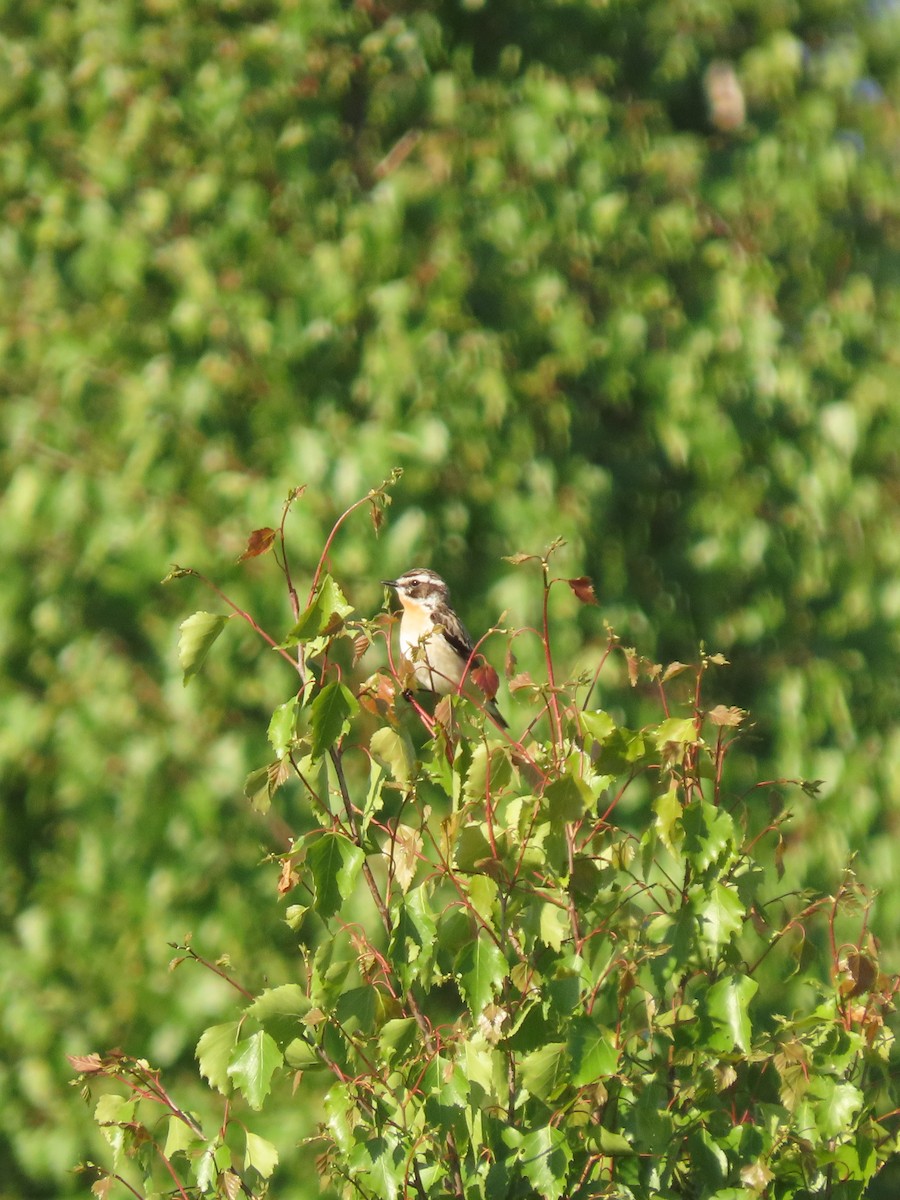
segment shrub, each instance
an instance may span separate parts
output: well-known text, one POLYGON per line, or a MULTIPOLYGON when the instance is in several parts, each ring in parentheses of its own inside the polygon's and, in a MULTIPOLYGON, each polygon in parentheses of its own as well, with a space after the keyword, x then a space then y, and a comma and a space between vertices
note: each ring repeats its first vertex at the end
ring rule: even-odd
MULTIPOLYGON (((890 1075, 888 1019, 899 983, 882 972, 867 924, 869 897, 849 870, 830 895, 800 894, 785 877, 787 793, 814 798, 816 783, 765 780, 740 796, 729 791, 729 759, 738 754, 748 714, 705 699, 707 679, 726 660, 702 650, 694 666, 649 664, 610 635, 593 673, 566 680, 553 656, 553 599, 560 586, 595 604, 590 579, 555 576, 553 553, 513 555, 513 568, 532 572, 542 591, 542 627, 508 635, 513 650, 525 636, 538 644, 544 673, 519 671, 511 649, 505 667, 521 736, 500 730, 477 699, 453 695, 428 712, 428 698, 411 696, 390 652, 392 618, 358 618, 325 563, 342 520, 367 502, 378 526, 388 495, 386 484, 347 511, 332 531, 301 608, 285 549, 286 508, 279 528, 254 531, 245 556, 273 553, 285 578, 295 620, 287 636, 277 639, 225 598, 227 612, 197 612, 182 624, 180 649, 186 682, 234 615, 250 623, 297 673, 297 693, 275 710, 268 731, 272 760, 249 777, 245 793, 261 812, 296 788, 306 810, 278 862, 277 891, 297 940, 296 980, 249 995, 234 1019, 203 1031, 197 1049, 200 1071, 224 1102, 215 1130, 183 1110, 148 1063, 117 1052, 72 1059, 87 1089, 106 1076, 127 1087, 102 1091, 95 1112, 113 1153, 94 1190, 109 1196, 117 1179, 132 1193, 262 1197, 279 1160, 276 1144, 247 1126, 246 1108, 258 1113, 262 1130, 268 1097, 289 1086, 322 1109, 314 1144, 320 1178, 348 1197, 516 1198, 859 1197, 895 1150, 896 1089, 890 1075), (595 700, 605 666, 621 655, 631 684, 656 691, 660 719, 633 730, 595 700), (360 684, 356 664, 372 645, 384 664, 360 684)), ((206 960, 187 942, 178 957, 206 960)), ((491 671, 474 676, 491 693, 491 671)))

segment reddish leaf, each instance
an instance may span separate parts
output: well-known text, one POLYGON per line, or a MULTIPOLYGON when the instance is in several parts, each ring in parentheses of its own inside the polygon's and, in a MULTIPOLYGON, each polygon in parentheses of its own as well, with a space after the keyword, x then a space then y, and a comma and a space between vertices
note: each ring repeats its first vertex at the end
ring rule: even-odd
POLYGON ((713 725, 733 727, 739 726, 747 715, 746 712, 738 707, 727 707, 723 705, 718 705, 707 714, 708 718, 713 725))
POLYGON ((299 875, 295 868, 293 861, 290 857, 286 857, 282 862, 282 867, 278 884, 277 889, 279 895, 283 896, 292 890, 299 882, 299 875))
POLYGON ((66 1056, 72 1068, 81 1074, 94 1074, 103 1073, 105 1068, 103 1061, 98 1053, 93 1053, 85 1055, 68 1055, 66 1056))
POLYGON ((512 677, 509 681, 508 685, 510 692, 515 692, 527 688, 532 688, 535 686, 532 678, 528 672, 521 672, 512 677))
POLYGON ((371 640, 366 633, 362 633, 355 638, 353 644, 353 654, 352 665, 356 666, 359 661, 371 644, 371 640))
POLYGON ((634 648, 623 648, 623 652, 625 656, 629 680, 632 687, 637 685, 639 673, 639 658, 634 648))
POLYGON ((469 673, 477 688, 485 695, 488 700, 492 700, 496 695, 499 684, 499 678, 497 673, 491 665, 483 661, 469 673))
POLYGON ((688 669, 688 665, 677 661, 668 664, 663 675, 663 683, 688 669))
POLYGON ((268 551, 273 545, 276 535, 276 530, 267 527, 253 531, 248 540, 246 548, 239 558, 238 562, 260 556, 268 551))
POLYGON ((508 678, 514 675, 516 670, 517 660, 511 645, 510 644, 507 648, 505 663, 505 673, 508 678))
POLYGON ((592 580, 586 576, 581 577, 566 579, 566 581, 573 592, 582 603, 587 604, 597 605, 598 601, 596 597, 592 580))

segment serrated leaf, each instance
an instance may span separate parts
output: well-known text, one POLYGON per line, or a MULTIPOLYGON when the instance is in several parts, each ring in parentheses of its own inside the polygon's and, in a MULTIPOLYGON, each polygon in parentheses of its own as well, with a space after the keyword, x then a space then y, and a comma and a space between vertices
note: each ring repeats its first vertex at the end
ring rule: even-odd
POLYGON ((708 946, 714 956, 718 955, 725 944, 742 929, 745 920, 746 909, 735 889, 718 882, 709 893, 698 893, 693 906, 702 923, 702 937, 704 944, 708 946))
POLYGON ((671 854, 677 856, 681 844, 684 838, 684 832, 680 820, 683 810, 677 787, 674 783, 665 794, 654 801, 652 807, 656 815, 656 832, 662 843, 671 854))
POLYGON ((324 1104, 327 1128, 341 1152, 346 1156, 355 1144, 353 1133, 357 1111, 355 1103, 346 1084, 340 1082, 333 1085, 325 1095, 324 1104))
POLYGON ((306 861, 312 872, 315 890, 315 909, 325 921, 335 914, 352 890, 364 859, 364 852, 344 836, 334 833, 326 833, 310 840, 306 861))
POLYGON ((474 749, 464 783, 463 794, 467 801, 484 801, 489 786, 492 793, 496 790, 504 788, 510 781, 512 770, 510 760, 505 748, 501 746, 488 747, 485 743, 479 743, 474 749))
POLYGON ((734 819, 723 809, 701 799, 688 805, 683 808, 681 822, 684 832, 683 853, 701 873, 715 863, 722 861, 723 857, 733 850, 735 839, 734 819))
POLYGON ((245 1169, 252 1168, 263 1178, 269 1178, 277 1165, 279 1161, 278 1151, 272 1143, 248 1130, 246 1134, 246 1150, 244 1162, 245 1169))
POLYGON ((404 786, 408 785, 414 776, 416 756, 414 748, 408 736, 386 726, 374 732, 370 740, 370 751, 376 761, 389 771, 394 780, 404 786))
POLYGON ((670 718, 663 721, 653 732, 653 737, 656 745, 661 749, 670 743, 683 744, 695 744, 699 739, 695 722, 693 718, 670 718))
POLYGON ((572 1067, 572 1081, 575 1086, 579 1087, 614 1074, 618 1067, 618 1054, 607 1033, 588 1018, 574 1018, 569 1025, 567 1047, 572 1067))
POLYGON ((407 1018, 396 1018, 385 1022, 380 1031, 378 1039, 379 1050, 382 1057, 388 1064, 403 1056, 409 1048, 415 1044, 418 1036, 418 1024, 413 1017, 407 1018))
POLYGON ((550 1101, 569 1083, 571 1075, 571 1062, 568 1055, 566 1044, 561 1042, 550 1042, 531 1053, 524 1055, 520 1063, 519 1080, 533 1095, 546 1102, 550 1101))
POLYGON ((228 1075, 253 1109, 259 1110, 270 1090, 272 1077, 277 1069, 283 1065, 283 1057, 274 1039, 267 1032, 261 1030, 238 1043, 234 1048, 227 1070, 228 1075))
POLYGON ((230 617, 226 615, 198 611, 184 620, 179 627, 178 655, 183 674, 184 686, 199 671, 210 649, 223 630, 230 617))
POLYGON ((202 1139, 182 1118, 172 1115, 167 1121, 167 1134, 164 1149, 165 1158, 170 1159, 179 1152, 186 1153, 198 1146, 202 1139))
POLYGON ((579 776, 568 773, 551 782, 545 789, 544 795, 548 803, 551 822, 565 823, 579 820, 594 803, 595 799, 589 788, 579 776))
POLYGON ((499 991, 508 973, 506 958, 499 946, 488 936, 480 936, 464 946, 456 958, 455 973, 464 997, 473 1016, 477 1019, 486 1005, 493 999, 495 991, 499 991))
POLYGON ((575 578, 570 578, 565 580, 572 592, 583 604, 594 605, 598 604, 592 580, 587 575, 575 578))
POLYGON ((227 1069, 240 1027, 239 1022, 235 1021, 212 1026, 206 1029, 199 1039, 195 1053, 201 1074, 212 1086, 226 1096, 232 1089, 227 1069))
POLYGON ((578 717, 582 731, 587 734, 597 742, 602 742, 612 735, 616 728, 616 723, 608 713, 602 710, 594 711, 580 711, 578 717))
POLYGON ((338 631, 346 618, 353 612, 353 606, 348 603, 341 590, 331 576, 326 574, 321 580, 315 595, 281 644, 281 648, 289 648, 338 631))
POLYGON ((751 1045, 752 1029, 749 1014, 749 1003, 759 988, 756 981, 747 976, 732 975, 720 980, 709 988, 705 997, 705 1009, 719 1036, 710 1040, 710 1047, 719 1051, 730 1052, 735 1049, 748 1053, 751 1045))
POLYGON ((493 852, 487 834, 486 825, 482 823, 476 824, 472 823, 463 827, 459 834, 455 849, 455 858, 458 869, 464 872, 470 872, 482 869, 485 863, 493 860, 493 852))
POLYGON ((824 1138, 834 1138, 854 1128, 855 1119, 863 1104, 863 1095, 857 1087, 850 1083, 845 1083, 829 1076, 819 1076, 810 1081, 808 1096, 814 1100, 813 1109, 815 1113, 817 1127, 824 1138))
POLYGON ((423 847, 423 840, 421 834, 410 826, 401 824, 397 826, 394 835, 384 848, 384 853, 390 864, 391 875, 403 894, 408 891, 414 879, 423 847))
POLYGON ((554 904, 546 903, 540 907, 539 934, 540 940, 546 945, 558 951, 566 939, 572 935, 569 915, 566 910, 554 904))
POLYGON ((243 794, 249 800, 254 811, 264 814, 269 811, 273 795, 290 776, 291 768, 289 761, 285 759, 271 763, 267 766, 250 773, 244 783, 243 794))
POLYGON ((675 677, 680 674, 689 669, 688 665, 678 661, 674 661, 667 666, 662 676, 662 682, 666 682, 670 679, 675 677))
POLYGON ((310 1010, 311 1002, 301 987, 296 984, 286 984, 263 991, 247 1010, 247 1014, 262 1022, 274 1016, 303 1016, 310 1010))
POLYGON ((245 549, 238 559, 239 563, 266 553, 273 545, 276 535, 276 531, 268 526, 252 531, 249 537, 245 549))
POLYGON ((738 707, 727 707, 723 705, 718 705, 707 713, 708 720, 714 725, 720 727, 738 727, 748 715, 746 711, 738 707))
POLYGON ((523 1139, 519 1154, 522 1172, 538 1195, 548 1200, 557 1200, 567 1189, 567 1171, 572 1158, 565 1131, 555 1126, 545 1126, 528 1133, 523 1139))
POLYGON ((358 712, 359 706, 356 699, 346 686, 333 681, 320 691, 310 706, 310 716, 312 732, 311 757, 316 758, 321 757, 327 749, 333 746, 345 731, 351 717, 358 712))
POLYGON ((396 1137, 379 1136, 357 1144, 349 1159, 349 1164, 352 1177, 368 1185, 362 1193, 377 1197, 381 1200, 397 1200, 405 1183, 406 1157, 398 1143, 396 1137))

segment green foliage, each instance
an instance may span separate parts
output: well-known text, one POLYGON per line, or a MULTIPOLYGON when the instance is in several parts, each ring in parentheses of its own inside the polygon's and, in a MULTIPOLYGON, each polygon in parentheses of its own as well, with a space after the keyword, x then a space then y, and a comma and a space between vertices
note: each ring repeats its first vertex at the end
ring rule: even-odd
MULTIPOLYGON (((558 589, 555 644, 566 675, 593 674, 606 649, 605 620, 657 662, 688 657, 703 640, 733 660, 726 698, 755 716, 732 769, 744 779, 821 779, 816 805, 798 805, 781 853, 791 886, 827 890, 849 859, 878 893, 871 927, 896 958, 900 917, 894 810, 900 793, 897 462, 897 108, 900 21, 888 0, 678 0, 387 4, 338 0, 74 0, 66 5, 17 0, 0 31, 0 195, 0 479, 0 778, 0 1038, 0 1176, 13 1196, 57 1198, 79 1188, 68 1166, 100 1140, 68 1100, 64 1056, 97 1044, 150 1053, 192 1110, 206 1101, 191 1061, 197 1025, 225 1022, 231 990, 219 976, 166 977, 167 944, 186 939, 227 956, 251 992, 293 979, 292 934, 267 908, 269 880, 255 865, 313 820, 272 803, 293 774, 290 739, 305 738, 300 768, 328 809, 330 760, 312 758, 314 678, 272 725, 271 760, 261 767, 260 731, 285 693, 285 664, 347 615, 312 588, 319 552, 337 514, 399 463, 406 470, 376 552, 364 519, 347 521, 327 566, 358 613, 378 609, 381 577, 423 561, 446 575, 471 627, 539 625, 536 590, 501 557, 564 536, 565 573, 591 572, 600 608, 558 589), (175 626, 190 610, 158 580, 175 561, 215 574, 239 609, 278 633, 280 648, 260 657, 232 619, 191 688, 183 689, 175 626), (311 486, 291 517, 292 558, 311 585, 284 620, 283 594, 268 586, 259 555, 279 548, 279 531, 262 527, 299 478, 311 486)), ((654 686, 625 684, 638 658, 612 654, 604 671, 602 773, 620 776, 646 752, 642 729, 660 725, 654 686)), ((363 830, 419 769, 408 733, 385 730, 364 763, 363 830)), ((543 670, 539 642, 523 634, 509 688, 523 708, 543 670)), ((627 829, 647 815, 641 776, 616 807, 627 829)), ((283 1096, 281 1121, 300 1139, 303 1119, 283 1096)), ((579 782, 570 772, 556 800, 577 809, 579 782)), ((474 864, 483 852, 476 829, 463 843, 474 864)), ((224 617, 221 596, 196 602, 224 617)))
MULTIPOLYGON (((742 710, 707 706, 703 684, 724 658, 703 653, 695 668, 637 663, 632 672, 657 684, 662 718, 637 732, 587 704, 596 679, 555 682, 552 601, 554 548, 540 558, 545 672, 527 734, 518 741, 468 701, 440 702, 433 717, 404 700, 402 676, 383 669, 354 690, 343 680, 342 659, 385 633, 383 621, 354 617, 330 599, 308 620, 296 697, 273 715, 269 738, 316 819, 310 830, 292 838, 269 902, 291 901, 286 918, 296 935, 295 981, 265 988, 232 1020, 206 1028, 196 1047, 199 1070, 227 1105, 212 1134, 169 1095, 158 1072, 117 1052, 73 1059, 85 1085, 110 1076, 128 1091, 102 1094, 93 1113, 108 1142, 111 1166, 100 1169, 99 1194, 112 1196, 117 1180, 142 1196, 175 1184, 181 1195, 264 1196, 282 1155, 278 1144, 252 1129, 278 1094, 291 1087, 294 1105, 316 1104, 322 1114, 311 1140, 321 1181, 345 1197, 480 1200, 609 1196, 621 1200, 857 1199, 896 1153, 898 1099, 890 1029, 900 977, 882 973, 868 926, 870 900, 849 871, 831 895, 785 888, 779 855, 790 819, 780 797, 761 813, 762 784, 736 797, 725 765, 741 753, 742 710), (617 817, 636 789, 644 820, 632 832, 617 817), (805 959, 804 945, 821 940, 824 954, 805 959)), ((314 597, 342 595, 332 578, 317 571, 314 597)), ((182 624, 207 630, 208 613, 182 624)), ((577 591, 588 601, 589 580, 579 579, 577 591)), ((535 577, 530 555, 517 568, 535 577)))

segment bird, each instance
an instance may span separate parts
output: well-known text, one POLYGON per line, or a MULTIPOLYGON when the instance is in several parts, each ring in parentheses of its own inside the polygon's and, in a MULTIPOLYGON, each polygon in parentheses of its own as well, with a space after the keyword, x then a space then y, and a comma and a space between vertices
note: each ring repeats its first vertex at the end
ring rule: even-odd
MULTIPOLYGON (((395 591, 403 610, 399 636, 401 655, 409 662, 417 683, 423 688, 439 695, 457 692, 464 679, 479 660, 472 639, 451 605, 448 584, 431 569, 416 567, 407 571, 396 579, 382 580, 383 585, 395 591)), ((482 706, 499 726, 508 727, 492 697, 486 697, 482 706)))

